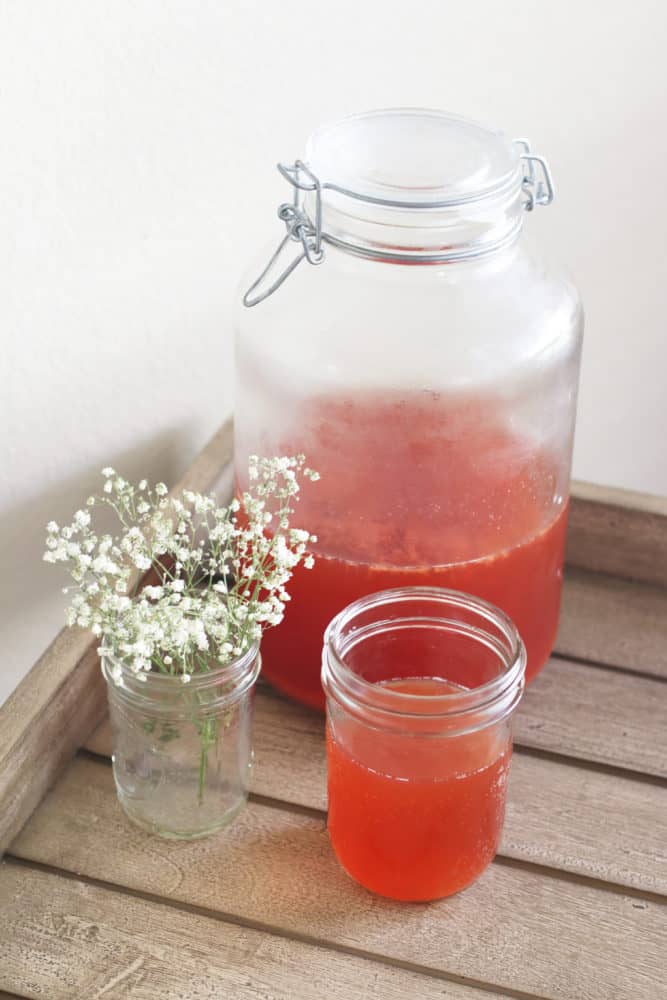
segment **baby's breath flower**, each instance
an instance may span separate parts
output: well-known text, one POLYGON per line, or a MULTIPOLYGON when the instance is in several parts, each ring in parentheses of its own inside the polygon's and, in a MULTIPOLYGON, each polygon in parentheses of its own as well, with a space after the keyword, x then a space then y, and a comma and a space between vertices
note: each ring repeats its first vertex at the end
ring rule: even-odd
POLYGON ((289 595, 286 588, 294 568, 301 562, 309 569, 315 562, 305 547, 317 538, 304 529, 291 527, 292 501, 298 497, 300 473, 313 478, 303 456, 266 459, 253 456, 249 462, 250 489, 225 507, 219 507, 214 496, 185 491, 182 496, 169 498, 167 487, 159 482, 152 490, 144 479, 135 488, 108 466, 101 496, 88 498, 87 507, 110 506, 124 525, 118 537, 94 534, 88 509, 75 511, 72 524, 61 528, 52 520, 47 526, 45 562, 66 563, 77 585, 66 616, 69 624, 77 624, 101 638, 100 654, 113 662, 111 676, 121 685, 124 666, 144 681, 149 671, 162 671, 181 678, 186 685, 195 673, 210 669, 210 662, 225 664, 244 653, 260 639, 263 630, 281 622, 289 595), (159 581, 137 589, 137 571, 156 570, 159 581))

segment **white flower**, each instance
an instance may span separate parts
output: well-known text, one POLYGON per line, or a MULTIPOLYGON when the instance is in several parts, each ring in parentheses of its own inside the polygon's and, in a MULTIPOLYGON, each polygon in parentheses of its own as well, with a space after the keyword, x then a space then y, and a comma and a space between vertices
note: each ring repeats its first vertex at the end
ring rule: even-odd
POLYGON ((106 478, 115 476, 115 470, 111 467, 106 467, 102 469, 102 475, 106 478))
MULTIPOLYGON (((298 475, 304 471, 304 456, 267 459, 254 457, 249 464, 250 490, 224 508, 218 507, 215 498, 189 491, 170 499, 164 483, 151 490, 143 479, 137 489, 110 468, 98 504, 112 507, 123 524, 118 537, 93 534, 89 510, 77 510, 72 524, 60 530, 54 521, 47 525, 45 562, 65 562, 78 586, 67 612, 67 622, 87 628, 102 639, 104 654, 145 680, 147 672, 158 669, 182 678, 185 683, 208 662, 228 663, 261 637, 262 629, 280 623, 289 597, 286 588, 294 568, 302 561, 308 567, 314 563, 305 546, 315 538, 304 529, 290 529, 291 502, 299 491, 298 475), (128 592, 133 572, 151 568, 164 569, 168 579, 145 587, 132 597, 128 592), (243 518, 234 516, 243 508, 243 518)), ((113 669, 122 684, 120 666, 113 669)))
POLYGON ((308 555, 304 560, 304 565, 305 569, 309 570, 314 567, 315 561, 312 555, 308 555))

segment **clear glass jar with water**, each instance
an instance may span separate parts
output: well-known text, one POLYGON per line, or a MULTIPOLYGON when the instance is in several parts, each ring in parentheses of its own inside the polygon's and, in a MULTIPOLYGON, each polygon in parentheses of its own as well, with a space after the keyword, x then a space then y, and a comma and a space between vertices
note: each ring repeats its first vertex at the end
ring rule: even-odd
POLYGON ((186 685, 177 674, 135 673, 122 664, 103 657, 102 668, 107 683, 113 748, 113 772, 120 804, 130 819, 146 831, 170 838, 193 839, 213 833, 230 823, 246 802, 252 759, 251 729, 254 686, 261 666, 257 645, 236 660, 222 667, 213 665, 210 672, 193 675, 186 685))

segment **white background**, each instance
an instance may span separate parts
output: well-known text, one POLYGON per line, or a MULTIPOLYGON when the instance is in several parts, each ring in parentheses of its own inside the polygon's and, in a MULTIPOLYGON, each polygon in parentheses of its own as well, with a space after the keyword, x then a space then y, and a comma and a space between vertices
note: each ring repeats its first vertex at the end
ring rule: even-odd
POLYGON ((569 267, 583 292, 587 329, 574 472, 579 479, 667 494, 665 374, 667 370, 665 315, 667 12, 664 0, 547 2, 339 0, 328 3, 299 0, 0 0, 0 565, 0 701, 39 654, 61 623, 64 603, 58 571, 40 562, 45 521, 65 519, 94 487, 98 468, 111 463, 128 475, 173 478, 231 409, 230 340, 234 294, 247 258, 279 231, 274 209, 285 193, 272 165, 302 154, 307 133, 323 119, 377 106, 418 105, 441 107, 532 138, 535 149, 548 155, 558 187, 557 203, 527 220, 545 247, 569 267))

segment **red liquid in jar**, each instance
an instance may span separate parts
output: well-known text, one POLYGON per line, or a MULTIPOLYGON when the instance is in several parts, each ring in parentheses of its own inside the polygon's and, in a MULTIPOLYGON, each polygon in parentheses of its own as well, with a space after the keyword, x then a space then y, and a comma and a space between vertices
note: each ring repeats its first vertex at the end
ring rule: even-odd
MULTIPOLYGON (((385 733, 343 722, 337 729, 336 737, 327 731, 329 817, 328 829, 336 856, 349 875, 371 891, 397 899, 415 901, 436 899, 455 893, 473 882, 495 857, 502 829, 511 746, 493 727, 465 736, 423 740, 406 735, 397 741, 385 733)), ((461 689, 440 680, 423 678, 389 682, 391 687, 405 693, 428 695, 461 689)))
POLYGON ((535 676, 550 655, 558 623, 567 514, 565 502, 555 503, 557 460, 497 422, 497 405, 475 398, 445 402, 434 393, 422 393, 406 398, 356 396, 341 402, 322 397, 304 408, 299 436, 281 443, 281 454, 304 451, 309 465, 321 472, 321 482, 305 485, 294 522, 318 535, 314 570, 298 569, 288 587, 292 596, 282 625, 267 632, 261 644, 265 676, 279 689, 305 704, 322 709, 325 701, 319 680, 323 632, 332 618, 349 603, 374 591, 411 585, 438 586, 465 591, 490 601, 508 614, 520 632, 528 652, 527 680, 535 676))

